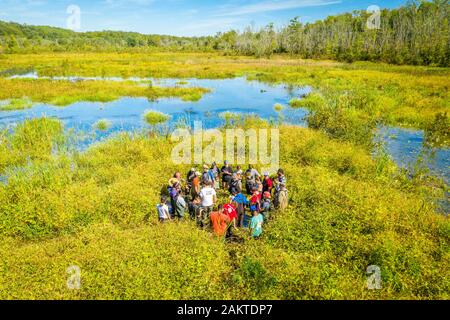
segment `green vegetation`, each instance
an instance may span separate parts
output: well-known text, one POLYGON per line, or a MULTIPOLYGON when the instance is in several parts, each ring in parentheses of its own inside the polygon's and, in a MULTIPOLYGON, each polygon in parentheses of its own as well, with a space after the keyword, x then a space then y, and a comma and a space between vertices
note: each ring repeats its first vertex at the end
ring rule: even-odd
POLYGON ((318 93, 311 93, 301 98, 295 98, 290 101, 290 106, 294 108, 306 108, 314 111, 319 109, 321 107, 326 104, 326 102, 322 96, 318 93))
POLYGON ((281 112, 284 108, 285 107, 281 104, 278 103, 274 105, 274 110, 277 112, 281 112))
POLYGON ((6 130, 0 130, 0 173, 4 171, 7 167, 13 167, 25 165, 29 161, 42 161, 49 160, 53 151, 63 146, 64 142, 63 129, 62 125, 58 120, 46 118, 29 120, 16 126, 11 134, 6 130))
POLYGON ((156 50, 181 51, 216 51, 231 55, 271 56, 276 53, 285 53, 306 58, 332 59, 344 61, 380 61, 397 64, 431 65, 450 66, 449 37, 449 2, 444 0, 432 1, 411 1, 405 6, 391 10, 384 9, 380 13, 380 25, 378 29, 369 29, 367 24, 373 14, 365 11, 357 11, 329 17, 323 20, 304 24, 297 18, 292 19, 287 26, 277 31, 272 23, 258 31, 250 27, 242 32, 232 30, 215 36, 189 38, 109 31, 80 33, 51 27, 36 27, 11 23, 0 22, 0 52, 11 53, 33 53, 47 51, 55 52, 72 51, 82 52, 89 51, 101 52, 108 51, 143 51, 150 52, 156 50))
POLYGON ((32 107, 32 101, 31 101, 27 98, 24 98, 20 99, 13 99, 4 101, 0 106, 0 111, 5 111, 20 110, 27 109, 32 107))
MULTIPOLYGON (((193 298, 258 299, 412 299, 448 299, 450 290, 446 276, 450 261, 448 217, 436 214, 433 200, 443 196, 441 188, 426 178, 408 179, 383 157, 373 159, 368 151, 351 143, 336 141, 317 131, 295 127, 281 126, 281 164, 288 176, 291 203, 287 211, 275 213, 261 240, 256 242, 244 236, 246 242, 239 244, 225 243, 208 232, 197 229, 195 223, 188 221, 163 225, 158 224, 155 208, 160 192, 174 171, 186 172, 191 167, 173 165, 170 156, 174 143, 162 137, 123 134, 111 140, 74 155, 51 154, 47 134, 39 141, 33 129, 18 129, 12 136, 4 135, 9 141, 24 141, 15 145, 32 161, 20 170, 8 170, 8 183, 0 186, 0 275, 0 298, 67 299, 189 299, 193 298), (382 273, 382 290, 366 290, 366 268, 373 264, 380 266, 382 273), (77 264, 82 270, 82 285, 80 290, 66 290, 66 267, 77 264), (47 148, 26 149, 30 142, 47 148)), ((21 128, 48 127, 53 120, 42 119, 25 122, 21 128)), ((244 127, 262 124, 252 119, 243 120, 244 127)))
POLYGON ((147 123, 152 126, 158 125, 159 124, 164 123, 170 119, 170 116, 161 112, 152 110, 148 110, 144 115, 144 118, 147 123))
MULTIPOLYGON (((450 229, 448 216, 439 214, 438 202, 448 196, 448 186, 441 180, 424 174, 426 165, 420 159, 412 172, 398 169, 383 149, 372 141, 375 127, 384 124, 424 129, 427 147, 449 147, 450 141, 449 3, 436 0, 416 2, 395 10, 382 10, 380 30, 367 30, 367 12, 343 14, 310 24, 303 24, 296 19, 279 31, 272 24, 260 30, 231 31, 211 37, 183 38, 122 32, 100 32, 78 33, 56 28, 31 26, 0 22, 0 110, 20 110, 41 102, 63 107, 79 101, 109 102, 124 97, 143 97, 153 100, 163 97, 179 98, 184 101, 198 101, 209 90, 185 86, 189 78, 221 79, 239 77, 293 87, 311 87, 311 94, 293 99, 289 104, 293 108, 308 108, 308 129, 283 125, 281 121, 270 123, 255 116, 246 117, 230 112, 220 114, 226 128, 267 128, 275 125, 280 131, 280 165, 287 174, 290 204, 287 210, 274 213, 260 240, 255 241, 243 230, 236 231, 243 243, 226 243, 188 220, 159 225, 155 207, 172 174, 177 171, 186 173, 192 165, 174 165, 170 158, 175 143, 169 140, 163 126, 170 116, 152 109, 142 116, 151 128, 149 133, 121 133, 82 152, 69 149, 69 134, 65 134, 60 121, 47 118, 28 120, 0 132, 0 299, 450 299, 450 229), (7 77, 35 71, 39 76, 122 77, 125 81, 88 80, 12 79, 7 77), (371 265, 381 267, 382 290, 368 290, 366 269, 371 265), (67 290, 67 267, 78 265, 82 270, 80 290, 67 290), (157 87, 147 80, 129 82, 130 77, 153 78, 180 78, 175 87, 157 87), (367 62, 351 62, 359 60, 420 65, 404 66, 367 62), (305 60, 301 58, 326 58, 345 62, 305 60)), ((112 123, 100 119, 94 126, 95 130, 106 131, 112 123)), ((190 118, 179 120, 179 127, 190 125, 190 118)), ((220 192, 220 202, 228 201, 227 192, 220 192)), ((281 118, 284 106, 274 105, 281 118)))
POLYGON ((10 79, 0 78, 0 99, 13 99, 11 103, 4 107, 0 107, 0 110, 9 110, 22 109, 29 106, 31 102, 38 103, 36 102, 48 103, 57 106, 66 106, 80 101, 101 102, 108 102, 116 100, 122 97, 146 97, 153 100, 163 97, 173 97, 180 98, 184 101, 197 101, 210 90, 199 88, 175 88, 165 87, 143 86, 131 81, 118 82, 116 81, 92 81, 94 80, 73 82, 67 80, 31 79, 10 79))
POLYGON ((435 121, 433 121, 425 131, 425 143, 429 146, 433 147, 450 146, 450 119, 446 113, 441 113, 436 115, 435 121))
MULTIPOLYGON (((396 66, 363 62, 349 64, 324 61, 300 60, 276 55, 270 59, 257 59, 249 57, 227 57, 210 53, 166 53, 160 52, 151 54, 131 53, 116 54, 108 53, 17 55, 7 55, 0 59, 0 71, 6 71, 12 68, 19 69, 35 69, 40 75, 47 76, 69 75, 76 76, 97 76, 99 71, 105 76, 128 78, 132 76, 164 78, 228 78, 246 76, 251 80, 256 80, 272 83, 281 83, 291 86, 311 86, 314 91, 303 100, 293 100, 291 104, 316 110, 323 102, 328 105, 340 100, 339 108, 350 109, 360 120, 423 129, 431 128, 438 114, 450 114, 449 80, 450 72, 448 68, 396 66)), ((85 81, 73 83, 68 81, 10 79, 0 78, 0 99, 21 98, 28 95, 34 101, 39 101, 66 104, 76 100, 109 101, 120 96, 141 96, 153 98, 160 96, 176 96, 182 99, 195 101, 208 91, 204 89, 187 87, 165 88, 143 86, 135 82, 121 82, 85 81)))
POLYGON ((112 124, 111 121, 110 121, 106 119, 103 119, 99 120, 92 126, 96 129, 101 131, 105 131, 109 129, 110 128, 112 124))
POLYGON ((170 119, 170 115, 157 111, 153 110, 149 110, 144 113, 143 117, 146 123, 150 125, 151 129, 151 133, 154 134, 157 132, 158 126, 160 126, 166 122, 170 119))

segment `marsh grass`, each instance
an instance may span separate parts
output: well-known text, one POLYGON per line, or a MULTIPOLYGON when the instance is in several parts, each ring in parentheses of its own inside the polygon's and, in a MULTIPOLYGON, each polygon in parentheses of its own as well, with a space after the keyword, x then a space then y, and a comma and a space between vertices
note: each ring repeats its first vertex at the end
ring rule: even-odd
POLYGON ((273 108, 274 108, 275 111, 279 113, 282 111, 283 111, 284 107, 282 104, 276 103, 273 108))
POLYGON ((22 110, 31 108, 33 104, 31 100, 27 98, 23 98, 19 99, 14 99, 3 101, 3 103, 0 103, 0 111, 7 111, 22 110))
POLYGON ((116 100, 122 97, 145 97, 154 100, 163 97, 170 97, 179 98, 185 101, 197 101, 201 99, 202 95, 209 92, 209 89, 197 88, 188 88, 156 87, 142 86, 135 82, 131 81, 118 82, 114 81, 93 80, 77 82, 62 80, 34 79, 8 79, 0 78, 0 99, 17 99, 20 101, 26 98, 33 102, 47 103, 57 106, 67 106, 76 102, 84 101, 93 102, 108 102, 116 100))
MULTIPOLYGON (((416 175, 399 170, 381 148, 372 158, 373 127, 377 122, 422 127, 431 123, 441 132, 448 115, 437 120, 435 115, 448 109, 448 69, 404 67, 363 63, 353 64, 291 59, 275 56, 272 60, 221 56, 215 54, 86 54, 18 55, 0 60, 0 69, 36 67, 40 74, 53 75, 61 74, 96 75, 100 69, 104 75, 132 76, 180 77, 219 78, 242 76, 267 82, 314 86, 324 103, 315 104, 310 96, 305 99, 312 111, 308 121, 316 130, 280 125, 280 166, 286 170, 291 206, 283 212, 275 212, 260 241, 254 241, 244 232, 244 243, 227 244, 189 222, 158 225, 155 209, 161 191, 174 171, 187 172, 191 166, 173 164, 170 155, 175 143, 158 134, 121 134, 82 153, 66 155, 53 152, 61 139, 62 125, 52 118, 27 121, 11 132, 4 130, 0 133, 0 171, 7 171, 7 184, 0 184, 0 275, 0 297, 4 299, 202 299, 448 299, 450 290, 447 276, 449 268, 449 222, 446 216, 437 214, 436 200, 444 198, 447 185, 439 184, 419 170, 416 175), (66 290, 66 267, 79 263, 83 274, 81 291, 66 290), (369 265, 379 265, 382 273, 382 290, 368 290, 366 270, 369 265)), ((103 87, 104 83, 56 83, 54 94, 47 83, 0 79, 0 93, 7 96, 14 92, 21 98, 25 92, 35 92, 35 99, 50 101, 66 95, 75 96, 121 94, 148 89, 130 89, 127 83, 103 87)), ((225 121, 224 127, 260 128, 271 126, 257 117, 245 117, 229 113, 220 115, 225 121)), ((159 95, 158 89, 153 89, 143 95, 153 99, 159 95)), ((177 94, 190 96, 193 92, 179 90, 189 88, 177 88, 177 94)))
MULTIPOLYGON (((356 111, 362 119, 367 113, 375 121, 381 121, 387 124, 424 129, 435 120, 436 114, 448 112, 450 106, 449 89, 449 68, 396 66, 366 62, 344 63, 298 59, 280 55, 267 59, 258 59, 251 57, 226 56, 215 53, 186 53, 153 52, 148 53, 59 53, 32 55, 6 55, 0 62, 0 72, 12 69, 34 69, 41 76, 56 76, 66 74, 77 76, 98 76, 99 69, 104 76, 128 78, 132 76, 162 78, 197 78, 220 79, 246 76, 250 80, 257 80, 269 83, 282 83, 293 86, 312 86, 315 90, 312 97, 316 94, 323 95, 348 92, 350 96, 355 96, 362 101, 366 100, 356 111)), ((0 99, 22 98, 29 92, 43 92, 35 97, 30 97, 34 101, 48 102, 62 96, 69 96, 69 100, 55 102, 65 105, 74 99, 78 95, 85 95, 77 100, 100 101, 115 99, 118 93, 122 96, 145 96, 151 98, 174 95, 185 100, 198 101, 205 92, 179 86, 176 90, 194 90, 192 91, 178 91, 178 94, 142 92, 145 88, 141 87, 139 94, 125 84, 105 85, 109 90, 96 87, 91 96, 84 87, 79 94, 76 88, 72 88, 73 94, 66 94, 71 90, 64 85, 55 95, 34 85, 13 82, 7 79, 0 79, 0 99), (118 88, 125 85, 129 88, 118 88)), ((318 103, 309 97, 303 101, 299 99, 292 101, 292 105, 304 106, 307 101, 314 109, 318 103)), ((88 83, 87 87, 96 86, 88 83)))
POLYGON ((94 129, 102 131, 106 131, 112 126, 112 122, 109 120, 105 119, 101 119, 97 121, 93 126, 94 129))
POLYGON ((170 119, 170 115, 165 114, 161 112, 153 110, 147 110, 143 115, 145 122, 151 126, 155 126, 166 122, 170 119))
MULTIPOLYGON (((324 133, 296 127, 280 126, 281 148, 280 164, 287 172, 291 205, 286 211, 274 213, 272 222, 264 226, 263 238, 253 242, 244 231, 244 244, 227 244, 206 231, 201 231, 190 221, 165 225, 158 224, 155 209, 161 191, 174 171, 186 172, 191 166, 171 164, 170 157, 174 142, 158 135, 121 134, 82 153, 66 156, 44 157, 8 174, 8 184, 0 186, 0 253, 3 258, 2 271, 11 281, 0 278, 0 298, 69 299, 153 299, 157 298, 298 299, 348 299, 448 298, 448 287, 444 279, 448 265, 448 219, 436 213, 431 199, 442 197, 442 191, 427 186, 426 176, 419 180, 404 179, 390 160, 382 156, 373 158, 365 148, 331 139, 324 133), (81 291, 65 290, 66 267, 75 264, 80 265, 83 274, 81 291), (366 267, 372 264, 379 265, 382 271, 382 289, 376 292, 366 289, 366 267)), ((254 118, 243 120, 244 126, 264 125, 254 118)), ((30 138, 16 139, 15 146, 29 145, 30 138)))
POLYGON ((166 134, 167 136, 168 131, 168 127, 164 128, 163 125, 168 122, 171 118, 171 116, 167 114, 154 110, 148 110, 144 112, 143 117, 144 121, 149 125, 151 129, 150 134, 153 135, 158 134, 156 133, 162 134, 166 134))
POLYGON ((65 141, 65 137, 63 133, 63 127, 60 121, 49 118, 36 119, 28 120, 23 123, 16 126, 13 130, 12 134, 7 130, 0 131, 0 173, 10 166, 20 166, 25 164, 29 161, 44 161, 50 159, 54 150, 64 146, 65 141))

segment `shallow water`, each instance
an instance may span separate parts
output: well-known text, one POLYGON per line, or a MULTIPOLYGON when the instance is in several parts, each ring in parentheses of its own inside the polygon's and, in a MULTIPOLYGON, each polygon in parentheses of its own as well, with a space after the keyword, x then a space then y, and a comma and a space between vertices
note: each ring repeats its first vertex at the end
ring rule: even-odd
POLYGON ((424 147, 424 132, 421 130, 415 130, 392 127, 384 127, 379 129, 380 138, 384 141, 386 149, 394 161, 401 167, 406 168, 414 166, 414 165, 419 157, 423 157, 428 167, 433 174, 444 179, 448 184, 450 181, 450 148, 440 148, 430 149, 424 147))
MULTIPOLYGON (((14 111, 0 112, 0 126, 12 126, 26 119, 45 116, 58 118, 64 123, 66 128, 73 128, 77 132, 82 132, 86 133, 80 143, 80 147, 84 148, 95 142, 100 141, 120 131, 137 131, 148 128, 142 117, 146 110, 152 109, 172 115, 168 125, 171 129, 181 122, 192 125, 194 121, 201 121, 204 128, 215 128, 224 124, 220 114, 227 111, 242 114, 255 114, 264 119, 275 120, 282 116, 283 122, 306 127, 305 115, 309 114, 307 110, 289 108, 288 103, 293 98, 298 98, 312 90, 308 87, 302 88, 283 85, 270 85, 255 81, 248 81, 244 78, 220 80, 196 79, 187 79, 187 86, 192 86, 212 89, 211 93, 205 94, 199 102, 185 102, 178 99, 168 98, 163 98, 156 101, 150 101, 145 98, 124 98, 107 103, 78 102, 66 107, 57 107, 46 104, 36 104, 30 109, 14 111), (105 131, 93 130, 93 125, 100 119, 106 119, 111 123, 111 127, 105 131), (284 105, 284 109, 280 112, 275 111, 273 106, 277 103, 284 105)), ((423 154, 424 132, 419 130, 410 130, 392 127, 381 127, 379 131, 379 136, 385 143, 387 151, 400 167, 409 167, 416 162, 419 156, 423 154)), ((448 183, 450 179, 450 148, 433 150, 432 157, 427 156, 429 168, 433 174, 443 178, 448 183)), ((158 86, 178 86, 179 79, 149 79, 131 78, 125 80, 140 82, 149 81, 158 86)), ((53 77, 52 79, 75 81, 96 80, 125 81, 120 78, 76 77, 53 77)), ((43 78, 34 73, 14 76, 10 78, 43 78)))
MULTIPOLYGON (((150 101, 145 98, 123 98, 109 103, 89 102, 78 102, 66 107, 57 107, 46 104, 36 104, 30 109, 4 112, 0 112, 0 125, 13 125, 26 119, 45 116, 58 118, 64 123, 66 128, 73 128, 79 131, 89 132, 93 130, 92 126, 100 119, 108 119, 112 125, 106 132, 97 132, 96 139, 100 139, 115 132, 124 131, 133 131, 148 128, 142 117, 146 110, 156 110, 171 115, 171 120, 167 123, 171 127, 175 126, 181 122, 186 122, 192 125, 194 121, 201 121, 204 128, 215 128, 224 124, 220 114, 227 111, 242 114, 255 114, 264 119, 275 120, 282 114, 286 123, 306 126, 305 120, 306 110, 289 108, 288 104, 291 99, 310 92, 311 88, 291 88, 281 85, 273 86, 254 81, 248 81, 242 78, 222 80, 211 80, 191 79, 186 86, 207 88, 212 89, 211 93, 205 94, 199 102, 187 102, 172 98, 163 98, 156 101, 150 101), (281 113, 275 111, 274 106, 277 102, 286 106, 281 113)), ((152 80, 155 85, 162 86, 177 86, 178 79, 152 80)), ((34 77, 32 73, 21 77, 34 77)), ((63 79, 75 79, 75 77, 67 77, 63 79)), ((120 77, 114 79, 120 82, 120 77)))

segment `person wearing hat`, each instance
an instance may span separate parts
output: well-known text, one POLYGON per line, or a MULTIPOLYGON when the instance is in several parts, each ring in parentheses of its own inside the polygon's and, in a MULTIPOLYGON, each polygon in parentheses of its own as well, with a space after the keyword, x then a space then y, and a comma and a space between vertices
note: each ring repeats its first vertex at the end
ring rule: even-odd
POLYGON ((198 171, 196 171, 193 178, 192 183, 191 195, 192 199, 194 199, 199 196, 200 190, 200 179, 201 173, 198 171))
POLYGON ((203 173, 201 179, 202 185, 206 185, 213 181, 212 180, 209 171, 209 166, 206 164, 204 164, 203 167, 203 173))
POLYGON ((178 180, 178 179, 174 177, 170 178, 168 183, 169 187, 174 187, 175 184, 180 182, 178 180))
POLYGON ((270 213, 272 210, 271 194, 267 191, 263 193, 263 198, 261 202, 261 212, 263 215, 265 220, 267 221, 270 217, 270 213))
POLYGON ((263 186, 263 192, 269 192, 270 195, 272 192, 273 186, 273 182, 271 178, 270 177, 268 172, 266 172, 264 173, 263 186))

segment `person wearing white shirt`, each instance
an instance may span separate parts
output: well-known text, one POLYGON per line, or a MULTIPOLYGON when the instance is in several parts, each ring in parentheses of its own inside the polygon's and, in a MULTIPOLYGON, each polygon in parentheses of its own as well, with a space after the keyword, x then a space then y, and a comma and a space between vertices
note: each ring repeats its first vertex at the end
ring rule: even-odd
POLYGON ((162 223, 166 221, 171 220, 169 209, 166 203, 167 200, 166 197, 161 197, 161 201, 160 204, 157 205, 158 217, 159 221, 162 223))
POLYGON ((217 197, 216 192, 212 186, 212 183, 209 183, 201 190, 199 195, 201 199, 201 206, 208 214, 212 211, 213 207, 217 200, 217 197))

